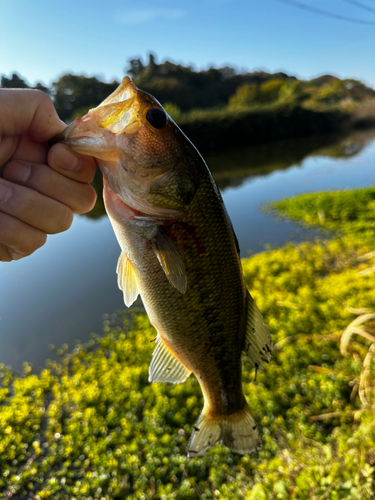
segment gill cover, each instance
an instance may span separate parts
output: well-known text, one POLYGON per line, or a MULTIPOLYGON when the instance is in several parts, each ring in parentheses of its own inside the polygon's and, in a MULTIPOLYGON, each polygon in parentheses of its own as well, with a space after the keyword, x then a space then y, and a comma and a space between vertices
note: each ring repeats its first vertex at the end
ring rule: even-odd
POLYGON ((125 204, 149 217, 161 218, 165 220, 178 218, 186 211, 197 190, 199 183, 199 162, 203 162, 199 154, 155 98, 137 88, 129 78, 125 77, 119 87, 96 108, 90 110, 86 115, 72 123, 56 140, 62 140, 78 153, 90 155, 95 157, 112 191, 118 195, 125 204))

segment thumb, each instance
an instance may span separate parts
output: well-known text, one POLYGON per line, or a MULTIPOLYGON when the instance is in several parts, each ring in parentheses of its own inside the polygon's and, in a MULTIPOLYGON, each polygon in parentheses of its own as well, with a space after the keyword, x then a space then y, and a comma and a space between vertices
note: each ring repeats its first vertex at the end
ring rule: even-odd
POLYGON ((35 142, 45 142, 63 130, 67 126, 59 118, 50 97, 43 92, 38 90, 26 89, 0 89, 0 138, 6 135, 19 135, 27 133, 35 142))

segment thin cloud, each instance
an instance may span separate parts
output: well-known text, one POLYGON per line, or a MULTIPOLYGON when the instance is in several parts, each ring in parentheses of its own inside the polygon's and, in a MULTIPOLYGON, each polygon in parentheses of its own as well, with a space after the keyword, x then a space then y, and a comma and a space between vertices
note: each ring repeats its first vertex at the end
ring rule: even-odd
POLYGON ((178 9, 145 9, 143 10, 135 10, 131 11, 123 12, 119 15, 119 20, 124 24, 129 25, 142 24, 153 20, 160 19, 171 21, 177 20, 182 18, 186 16, 186 11, 178 9))

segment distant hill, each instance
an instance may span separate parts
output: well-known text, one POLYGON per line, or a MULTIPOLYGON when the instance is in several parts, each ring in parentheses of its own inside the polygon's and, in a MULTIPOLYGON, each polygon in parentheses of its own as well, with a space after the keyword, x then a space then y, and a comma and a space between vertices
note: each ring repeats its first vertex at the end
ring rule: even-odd
POLYGON ((340 80, 336 77, 331 75, 322 75, 320 76, 315 78, 308 81, 309 84, 314 86, 319 87, 331 82, 333 80, 340 80))
MULTIPOLYGON (((370 99, 375 99, 375 91, 358 80, 348 79, 342 80, 331 75, 324 75, 307 81, 301 80, 282 72, 270 73, 264 71, 246 72, 241 73, 229 66, 218 68, 210 68, 198 71, 190 66, 185 66, 168 61, 157 63, 154 55, 150 54, 146 64, 140 59, 131 59, 126 71, 133 79, 136 85, 155 96, 166 108, 172 117, 176 118, 193 110, 235 110, 274 105, 306 105, 310 108, 316 106, 335 106, 344 103, 360 103, 370 99)), ((60 77, 48 88, 39 83, 34 87, 44 91, 50 95, 61 118, 66 121, 83 114, 89 109, 96 106, 116 88, 119 82, 115 80, 109 83, 103 82, 96 77, 88 77, 83 75, 65 74, 60 77)), ((28 88, 29 86, 22 77, 15 73, 9 77, 1 76, 1 88, 28 88)))

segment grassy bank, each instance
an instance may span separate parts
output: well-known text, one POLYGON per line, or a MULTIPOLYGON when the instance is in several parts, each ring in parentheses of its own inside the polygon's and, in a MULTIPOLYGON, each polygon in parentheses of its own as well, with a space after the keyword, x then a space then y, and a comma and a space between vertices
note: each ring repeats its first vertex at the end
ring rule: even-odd
POLYGON ((263 450, 243 458, 218 445, 204 456, 186 460, 187 441, 203 403, 199 387, 193 375, 186 383, 175 386, 148 383, 148 370, 155 333, 144 314, 134 311, 132 319, 125 315, 118 326, 106 321, 103 336, 73 350, 61 349, 61 362, 52 362, 37 377, 26 365, 24 377, 15 377, 9 368, 1 367, 0 412, 0 495, 5 498, 102 499, 244 499, 249 500, 288 499, 373 499, 375 464, 375 438, 372 365, 368 354, 375 328, 374 321, 367 314, 375 310, 374 270, 375 226, 375 187, 357 191, 304 196, 281 203, 278 208, 286 216, 327 227, 334 237, 326 241, 293 245, 259 254, 243 261, 246 282, 269 325, 275 344, 274 357, 264 373, 258 373, 257 380, 247 364, 244 371, 244 390, 253 413, 262 430, 263 450), (341 334, 356 317, 364 322, 351 331, 346 330, 346 343, 340 347, 341 334), (366 355, 368 366, 362 369, 366 355))

